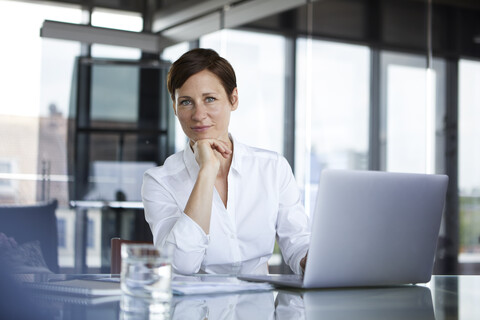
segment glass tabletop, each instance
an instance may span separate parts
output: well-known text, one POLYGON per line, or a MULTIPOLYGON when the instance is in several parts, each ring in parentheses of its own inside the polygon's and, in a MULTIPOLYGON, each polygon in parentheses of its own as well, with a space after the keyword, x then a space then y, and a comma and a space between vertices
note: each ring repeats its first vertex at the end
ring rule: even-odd
MULTIPOLYGON (((120 307, 121 299, 133 299, 127 296, 85 297, 61 294, 34 294, 30 307, 37 311, 35 319, 125 319, 270 319, 292 319, 297 320, 308 319, 414 319, 480 319, 480 276, 433 276, 429 283, 422 285, 412 285, 372 288, 356 288, 301 290, 278 288, 269 291, 220 294, 205 294, 181 296, 174 296, 171 302, 169 314, 150 314, 146 305, 142 312, 132 314, 123 312, 120 307)), ((24 275, 24 280, 37 281, 48 281, 52 279, 61 279, 106 277, 106 275, 70 275, 30 276, 24 275)))

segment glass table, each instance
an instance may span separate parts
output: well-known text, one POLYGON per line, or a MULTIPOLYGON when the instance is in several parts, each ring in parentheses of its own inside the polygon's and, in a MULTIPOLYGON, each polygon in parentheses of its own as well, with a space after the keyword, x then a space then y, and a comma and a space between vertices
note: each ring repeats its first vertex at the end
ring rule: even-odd
MULTIPOLYGON (((375 288, 360 288, 301 290, 278 288, 266 291, 224 294, 209 294, 181 296, 174 296, 170 305, 170 314, 126 313, 119 308, 121 299, 130 298, 121 295, 89 298, 63 294, 48 294, 36 292, 24 292, 20 299, 22 308, 27 308, 35 313, 35 319, 169 319, 289 319, 299 320, 306 319, 407 319, 411 320, 420 319, 480 319, 480 276, 433 276, 429 283, 422 285, 411 285, 375 288)), ((45 281, 47 276, 30 276, 29 281, 45 281)), ((80 277, 63 275, 65 278, 80 277)), ((83 275, 82 277, 91 277, 91 275, 83 275)), ((62 275, 53 275, 58 278, 62 275)))

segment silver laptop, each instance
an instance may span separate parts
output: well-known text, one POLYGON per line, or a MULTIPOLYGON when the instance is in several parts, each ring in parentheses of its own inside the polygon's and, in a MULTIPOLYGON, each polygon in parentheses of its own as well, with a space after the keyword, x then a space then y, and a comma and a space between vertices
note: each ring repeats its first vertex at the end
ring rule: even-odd
POLYGON ((322 170, 315 209, 313 214, 309 253, 304 276, 292 275, 272 275, 264 276, 242 275, 239 279, 254 281, 264 281, 283 286, 310 288, 381 286, 414 283, 427 283, 431 277, 447 187, 448 179, 447 175, 438 175, 382 172, 374 171, 322 170))

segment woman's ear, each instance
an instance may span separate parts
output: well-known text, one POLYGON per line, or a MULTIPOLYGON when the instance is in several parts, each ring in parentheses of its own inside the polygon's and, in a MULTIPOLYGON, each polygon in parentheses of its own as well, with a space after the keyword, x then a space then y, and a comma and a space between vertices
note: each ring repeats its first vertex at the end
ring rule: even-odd
POLYGON ((238 91, 237 88, 234 88, 230 96, 230 100, 232 107, 231 106, 231 111, 233 111, 237 109, 239 101, 238 95, 238 91))

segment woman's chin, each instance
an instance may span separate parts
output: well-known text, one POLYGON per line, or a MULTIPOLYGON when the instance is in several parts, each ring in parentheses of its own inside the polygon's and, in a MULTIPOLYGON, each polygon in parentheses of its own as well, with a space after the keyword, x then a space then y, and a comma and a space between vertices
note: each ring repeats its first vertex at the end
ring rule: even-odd
POLYGON ((189 139, 194 142, 199 141, 197 140, 212 139, 221 139, 221 136, 206 132, 204 133, 197 133, 189 135, 189 139))

